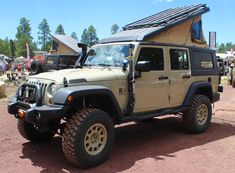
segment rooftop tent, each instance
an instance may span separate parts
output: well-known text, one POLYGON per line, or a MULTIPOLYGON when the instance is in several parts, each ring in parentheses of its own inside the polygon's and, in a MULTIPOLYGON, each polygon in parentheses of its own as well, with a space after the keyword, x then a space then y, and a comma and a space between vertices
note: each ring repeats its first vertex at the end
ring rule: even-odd
POLYGON ((113 35, 109 38, 101 40, 101 43, 113 42, 124 41, 142 41, 153 42, 172 43, 184 45, 195 45, 201 47, 208 47, 206 43, 202 29, 202 24, 201 15, 209 11, 209 8, 204 4, 200 4, 194 5, 184 7, 169 9, 145 18, 129 24, 123 27, 123 31, 113 35))
POLYGON ((51 35, 53 42, 52 41, 52 46, 50 52, 50 53, 57 54, 68 54, 75 55, 80 54, 82 50, 77 45, 78 41, 75 39, 69 36, 65 35, 51 35))

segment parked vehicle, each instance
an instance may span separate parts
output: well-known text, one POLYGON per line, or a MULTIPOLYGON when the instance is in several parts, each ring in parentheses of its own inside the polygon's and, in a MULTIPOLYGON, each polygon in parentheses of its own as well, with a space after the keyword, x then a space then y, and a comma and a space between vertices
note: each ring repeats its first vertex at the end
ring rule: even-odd
POLYGON ((30 70, 33 75, 38 74, 42 72, 46 72, 52 70, 59 70, 64 69, 73 68, 79 57, 79 55, 65 55, 49 54, 51 55, 39 56, 35 57, 32 62, 30 70))
POLYGON ((225 63, 224 59, 219 57, 220 56, 216 56, 217 64, 219 69, 219 73, 221 76, 226 75, 225 72, 225 63))
MULTIPOLYGON (((201 47, 206 43, 197 41, 198 46, 181 45, 173 43, 158 43, 160 29, 163 24, 158 27, 149 27, 139 29, 139 20, 135 30, 132 22, 129 29, 103 40, 98 44, 91 47, 87 54, 84 44, 82 55, 84 61, 79 68, 67 69, 39 74, 31 77, 19 89, 8 105, 8 112, 18 119, 18 130, 23 137, 34 142, 38 142, 50 140, 58 130, 62 138, 62 147, 66 158, 72 163, 81 167, 85 168, 97 165, 106 160, 112 148, 115 136, 114 125, 133 121, 137 122, 168 114, 181 114, 184 127, 191 133, 201 133, 206 131, 210 124, 212 116, 212 104, 219 101, 223 87, 219 85, 219 73, 214 50, 201 47), (156 39, 155 43, 150 39, 156 39)), ((189 14, 201 14, 208 10, 203 4, 191 8, 175 9, 180 12, 163 11, 164 13, 177 15, 178 20, 179 13, 183 12, 182 22, 194 22, 194 18, 189 21, 185 19, 185 10, 189 10, 189 14)), ((172 15, 173 20, 175 23, 176 17, 172 15)), ((188 33, 184 36, 188 39, 188 33)), ((172 27, 168 20, 167 24, 172 27)), ((162 38, 166 37, 165 32, 162 38)), ((176 37, 178 32, 176 28, 176 37)), ((159 16, 167 16, 162 14, 159 16)))

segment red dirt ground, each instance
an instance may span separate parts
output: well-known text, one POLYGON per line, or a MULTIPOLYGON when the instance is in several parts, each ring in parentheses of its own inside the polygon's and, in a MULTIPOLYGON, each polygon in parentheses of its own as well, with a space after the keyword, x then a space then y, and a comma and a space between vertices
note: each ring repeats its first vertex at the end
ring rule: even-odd
MULTIPOLYGON (((100 166, 86 170, 82 170, 71 164, 64 157, 61 146, 61 139, 57 136, 50 143, 34 144, 29 142, 21 137, 18 132, 16 126, 16 119, 7 113, 7 99, 0 99, 0 172, 20 172, 53 172, 57 173, 62 172, 90 172, 99 173, 130 172, 148 172, 180 173, 184 172, 196 173, 200 172, 213 173, 231 173, 235 172, 235 90, 229 86, 224 86, 224 92, 221 97, 221 101, 215 104, 215 108, 211 125, 208 131, 202 134, 190 134, 184 131, 181 126, 179 118, 174 118, 156 119, 152 122, 144 124, 139 124, 131 123, 120 126, 116 128, 116 140, 111 154, 108 160, 100 166)), ((10 94, 14 89, 8 88, 10 94)))

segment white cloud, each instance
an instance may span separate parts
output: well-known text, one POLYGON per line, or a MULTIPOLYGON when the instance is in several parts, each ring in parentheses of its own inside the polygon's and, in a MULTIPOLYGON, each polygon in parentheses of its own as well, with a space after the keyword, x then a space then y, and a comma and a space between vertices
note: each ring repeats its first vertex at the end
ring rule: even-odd
POLYGON ((163 1, 171 2, 175 0, 152 0, 153 5, 154 4, 159 3, 165 2, 163 1))

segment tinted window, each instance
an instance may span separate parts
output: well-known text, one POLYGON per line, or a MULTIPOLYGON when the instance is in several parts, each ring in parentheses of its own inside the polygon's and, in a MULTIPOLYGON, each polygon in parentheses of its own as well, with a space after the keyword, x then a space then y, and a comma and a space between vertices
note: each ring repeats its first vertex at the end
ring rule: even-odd
POLYGON ((193 55, 194 67, 196 69, 213 69, 213 57, 211 53, 207 52, 193 51, 193 55))
POLYGON ((78 58, 78 56, 68 56, 68 65, 70 66, 74 66, 78 58))
POLYGON ((163 50, 160 48, 141 48, 139 56, 138 61, 150 61, 151 65, 151 70, 164 70, 164 65, 163 50))
POLYGON ((188 57, 187 51, 186 50, 176 49, 172 49, 171 48, 170 53, 171 69, 174 70, 188 70, 189 66, 188 57))
POLYGON ((61 56, 59 61, 59 65, 61 65, 65 66, 66 65, 67 67, 67 56, 61 56))
POLYGON ((56 64, 57 64, 58 60, 58 57, 54 56, 48 56, 47 59, 46 64, 51 64, 49 65, 56 64))

